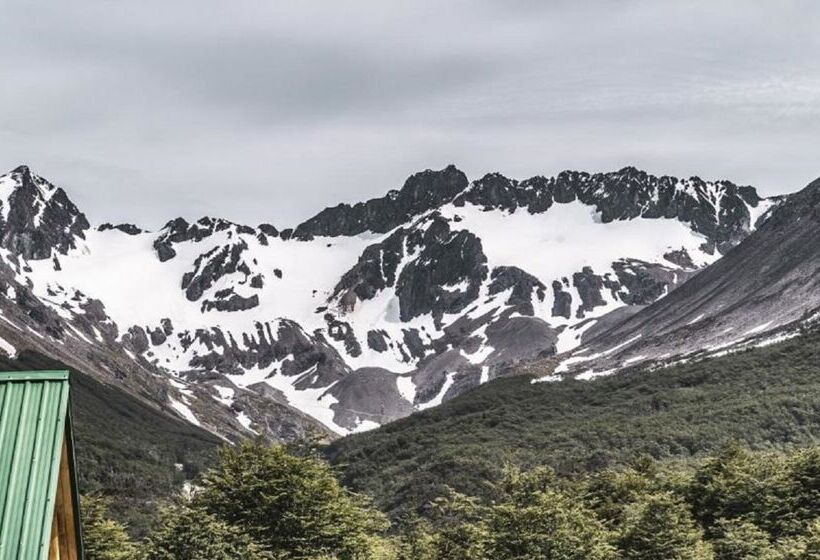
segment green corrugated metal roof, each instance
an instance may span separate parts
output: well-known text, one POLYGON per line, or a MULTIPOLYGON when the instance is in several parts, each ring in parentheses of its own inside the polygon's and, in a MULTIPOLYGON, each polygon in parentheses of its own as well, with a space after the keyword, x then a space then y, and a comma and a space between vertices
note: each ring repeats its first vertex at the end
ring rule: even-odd
POLYGON ((69 385, 68 372, 62 371, 0 373, 0 559, 46 559, 48 552, 63 440, 68 420, 69 385))

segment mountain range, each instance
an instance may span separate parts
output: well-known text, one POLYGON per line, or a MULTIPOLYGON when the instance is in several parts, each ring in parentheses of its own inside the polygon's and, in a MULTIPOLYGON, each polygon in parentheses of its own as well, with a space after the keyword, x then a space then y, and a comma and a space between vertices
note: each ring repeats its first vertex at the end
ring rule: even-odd
POLYGON ((494 172, 472 181, 454 166, 417 173, 381 198, 328 208, 295 227, 238 224, 221 218, 173 219, 156 232, 130 224, 92 224, 62 189, 22 166, 0 177, 0 351, 9 359, 29 350, 56 359, 171 415, 230 440, 258 434, 275 441, 291 441, 314 431, 330 438, 370 429, 448 400, 493 379, 536 367, 542 382, 572 376, 584 379, 641 364, 665 365, 785 338, 820 307, 813 240, 817 239, 820 182, 790 196, 763 198, 754 188, 728 182, 652 175, 631 167, 608 173, 562 172, 556 176, 514 180, 494 172))

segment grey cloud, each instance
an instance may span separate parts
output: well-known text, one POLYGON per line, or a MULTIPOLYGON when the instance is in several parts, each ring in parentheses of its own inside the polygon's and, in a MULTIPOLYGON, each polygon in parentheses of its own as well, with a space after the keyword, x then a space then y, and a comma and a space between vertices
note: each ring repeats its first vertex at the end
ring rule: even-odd
POLYGON ((753 3, 724 0, 696 2, 555 2, 515 1, 390 2, 378 1, 233 2, 197 1, 120 3, 79 0, 69 3, 6 2, 0 24, 0 168, 26 162, 56 182, 65 185, 94 220, 124 219, 155 226, 176 215, 218 214, 241 221, 292 224, 330 204, 379 195, 418 169, 456 163, 473 177, 495 169, 514 176, 554 173, 568 167, 602 171, 632 163, 654 172, 729 178, 772 193, 796 189, 820 173, 813 148, 820 119, 820 37, 814 30, 820 7, 810 2, 753 3))

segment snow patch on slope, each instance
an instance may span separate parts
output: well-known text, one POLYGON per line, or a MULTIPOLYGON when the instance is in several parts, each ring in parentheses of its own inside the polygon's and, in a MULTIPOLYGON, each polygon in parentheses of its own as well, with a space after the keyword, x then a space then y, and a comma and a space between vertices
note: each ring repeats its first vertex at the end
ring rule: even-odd
POLYGON ((182 417, 191 423, 197 426, 201 426, 201 424, 188 405, 184 404, 184 403, 173 398, 170 398, 170 403, 172 408, 178 412, 182 417))
POLYGON ((427 409, 441 404, 447 392, 454 383, 456 372, 448 372, 441 388, 436 396, 431 400, 421 404, 417 407, 421 410, 427 409))
POLYGON ((700 248, 705 239, 695 233, 682 221, 662 219, 636 219, 601 223, 599 214, 591 207, 575 201, 567 204, 555 203, 545 213, 531 214, 525 211, 510 213, 484 210, 470 203, 460 208, 449 204, 442 209, 442 214, 450 218, 457 215, 463 220, 455 224, 459 229, 467 229, 481 238, 483 250, 491 263, 516 266, 532 274, 549 286, 549 282, 578 272, 587 266, 599 274, 609 270, 614 260, 625 257, 653 262, 662 261, 665 252, 684 247, 698 266, 715 262, 720 255, 709 255, 700 248))
POLYGON ((17 354, 17 349, 10 343, 1 337, 0 338, 0 350, 6 353, 9 358, 14 359, 17 354))

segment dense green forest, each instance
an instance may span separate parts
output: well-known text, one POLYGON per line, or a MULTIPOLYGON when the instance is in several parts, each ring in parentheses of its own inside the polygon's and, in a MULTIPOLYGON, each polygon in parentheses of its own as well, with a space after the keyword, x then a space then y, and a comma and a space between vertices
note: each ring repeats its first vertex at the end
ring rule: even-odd
MULTIPOLYGON (((788 341, 724 357, 649 371, 635 370, 590 382, 533 383, 528 374, 500 379, 442 405, 368 433, 347 437, 326 447, 307 441, 281 448, 252 443, 224 449, 217 460, 218 439, 183 422, 161 415, 119 392, 76 372, 71 386, 89 560, 222 559, 342 559, 405 560, 543 558, 820 559, 820 448, 814 446, 820 433, 820 332, 814 329, 788 341), (184 480, 196 481, 193 496, 178 495, 184 480)), ((42 356, 24 354, 6 369, 61 367, 42 356)))
POLYGON ((193 493, 164 501, 152 525, 135 530, 110 519, 110 499, 91 494, 84 501, 89 560, 246 559, 340 560, 551 559, 820 560, 820 403, 820 333, 813 330, 787 341, 733 355, 651 371, 637 370, 590 382, 535 383, 526 375, 498 380, 436 408, 371 432, 342 439, 327 447, 308 442, 274 447, 258 441, 223 448, 216 464, 197 475, 193 493))
POLYGON ((140 543, 131 540, 122 526, 105 518, 105 502, 95 498, 86 499, 84 524, 88 560, 432 560, 815 560, 820 558, 820 447, 815 446, 790 452, 752 452, 730 443, 713 454, 692 462, 665 461, 642 457, 627 464, 584 475, 562 476, 544 465, 526 471, 509 464, 503 466, 498 477, 486 480, 485 497, 468 496, 446 488, 431 504, 427 519, 407 514, 392 524, 365 498, 342 488, 329 465, 311 451, 255 443, 222 449, 219 463, 200 478, 197 491, 166 506, 153 528, 140 543))
POLYGON ((526 468, 547 464, 562 476, 594 471, 625 463, 643 454, 658 459, 693 457, 716 449, 732 439, 759 451, 816 443, 820 434, 820 333, 815 329, 791 340, 718 358, 651 371, 635 370, 589 382, 573 381, 531 384, 531 377, 521 376, 497 380, 425 412, 421 412, 371 432, 344 438, 332 444, 326 456, 342 471, 345 485, 374 497, 378 506, 394 519, 408 512, 425 514, 431 501, 450 488, 468 495, 486 497, 492 493, 487 481, 497 479, 505 462, 526 468))

